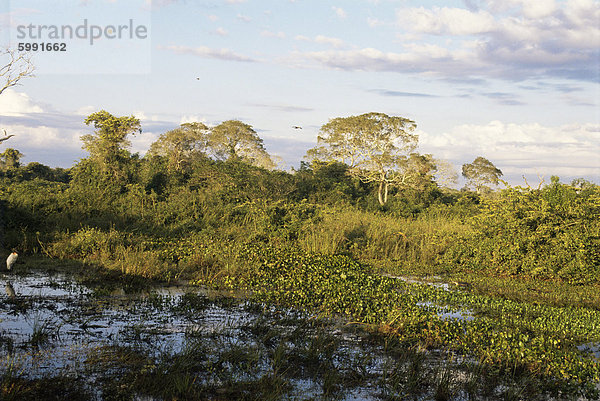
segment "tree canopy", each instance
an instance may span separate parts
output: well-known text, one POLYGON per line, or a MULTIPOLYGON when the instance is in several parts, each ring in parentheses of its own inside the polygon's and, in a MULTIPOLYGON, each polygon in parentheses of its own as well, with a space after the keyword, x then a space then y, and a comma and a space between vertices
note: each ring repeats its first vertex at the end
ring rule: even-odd
POLYGON ((152 144, 149 150, 149 154, 166 157, 168 161, 167 167, 171 171, 185 172, 194 156, 205 154, 208 144, 209 128, 204 124, 200 122, 194 122, 192 123, 185 123, 180 126, 161 135, 157 141, 152 144))
POLYGON ((94 134, 87 134, 82 136, 83 148, 90 153, 90 159, 98 164, 100 168, 103 172, 115 177, 119 177, 122 166, 128 155, 128 150, 130 143, 127 138, 129 134, 141 132, 140 120, 132 116, 120 117, 116 117, 104 110, 102 110, 88 116, 84 121, 86 125, 92 124, 96 130, 94 134))
POLYGON ((496 167, 492 162, 482 156, 476 158, 473 162, 462 166, 462 175, 468 180, 468 184, 476 189, 476 191, 480 193, 485 190, 487 184, 498 185, 500 178, 503 174, 501 170, 496 167))
POLYGON ((379 184, 378 193, 378 201, 383 206, 387 201, 388 187, 408 185, 410 181, 420 176, 423 170, 413 168, 418 164, 422 167, 422 161, 414 151, 418 142, 418 136, 413 133, 416 127, 416 123, 408 118, 389 116, 382 113, 367 113, 362 115, 333 119, 321 127, 321 133, 318 137, 318 145, 307 152, 307 158, 312 160, 337 161, 348 164, 350 168, 350 173, 358 177, 364 182, 374 182, 379 184))
POLYGON ((20 160, 23 156, 23 154, 17 150, 12 148, 7 148, 4 152, 0 154, 0 167, 2 170, 17 169, 20 165, 20 160))
POLYGON ((275 164, 264 147, 262 140, 251 126, 238 120, 227 120, 212 128, 208 137, 208 147, 211 154, 219 160, 239 160, 249 163, 253 165, 270 169, 274 168, 275 164))

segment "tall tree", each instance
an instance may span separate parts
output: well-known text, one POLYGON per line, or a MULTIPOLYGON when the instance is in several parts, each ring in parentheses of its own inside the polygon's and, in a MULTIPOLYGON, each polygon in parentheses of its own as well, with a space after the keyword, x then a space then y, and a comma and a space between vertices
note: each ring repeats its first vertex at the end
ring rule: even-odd
POLYGON ((228 120, 212 128, 208 137, 208 147, 213 156, 221 160, 237 160, 244 161, 253 165, 270 169, 274 168, 275 164, 264 147, 263 141, 257 134, 251 126, 240 121, 236 120, 228 120))
POLYGON ((116 117, 104 110, 88 115, 84 122, 87 125, 93 124, 96 129, 95 134, 82 135, 83 146, 90 154, 90 159, 98 164, 101 171, 110 177, 119 179, 123 178, 123 167, 130 155, 128 149, 130 146, 127 136, 141 131, 139 119, 132 116, 124 117, 116 117))
POLYGON ((454 165, 447 160, 441 159, 435 159, 436 170, 434 176, 436 183, 441 187, 449 187, 457 184, 458 180, 458 174, 454 165))
POLYGON ((498 185, 500 178, 503 174, 501 170, 496 167, 492 162, 485 158, 480 156, 475 159, 472 163, 462 165, 462 175, 468 180, 468 184, 476 189, 479 194, 487 188, 486 184, 498 185))
POLYGON ((23 156, 23 154, 17 150, 12 148, 7 148, 4 152, 0 154, 0 166, 4 171, 18 168, 20 165, 20 160, 23 156))
POLYGON ((423 173, 414 166, 422 166, 425 161, 413 152, 418 142, 418 136, 412 132, 416 129, 416 122, 405 118, 391 116, 381 113, 367 113, 362 115, 333 119, 321 127, 321 133, 318 137, 318 145, 307 152, 307 158, 314 160, 337 161, 348 164, 350 168, 350 173, 358 177, 364 182, 373 182, 378 184, 378 201, 383 206, 387 201, 389 187, 408 185, 423 173))
POLYGON ((168 169, 171 171, 185 172, 194 156, 205 154, 208 143, 208 137, 210 130, 205 124, 198 122, 181 124, 180 127, 162 134, 157 141, 152 144, 149 150, 149 155, 156 155, 166 157, 168 161, 168 169))

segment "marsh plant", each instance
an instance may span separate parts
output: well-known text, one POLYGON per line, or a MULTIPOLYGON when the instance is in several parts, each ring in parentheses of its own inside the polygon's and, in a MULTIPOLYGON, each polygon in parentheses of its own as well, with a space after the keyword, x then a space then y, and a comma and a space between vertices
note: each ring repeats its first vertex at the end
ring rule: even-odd
POLYGON ((28 342, 31 346, 38 347, 48 343, 52 340, 52 338, 57 336, 60 329, 60 324, 54 319, 39 313, 35 313, 32 318, 31 325, 31 333, 28 342))
MULTIPOLYGON (((477 191, 448 189, 434 179, 441 162, 413 150, 403 155, 391 144, 371 159, 349 164, 358 144, 368 150, 376 141, 365 141, 355 123, 390 118, 378 113, 330 121, 310 162, 291 172, 273 170, 257 132, 241 122, 229 121, 211 129, 197 122, 163 134, 145 157, 129 153, 127 135, 141 128, 137 118, 113 116, 103 111, 88 116, 96 131, 82 139, 90 154, 66 171, 33 163, 22 167, 18 150, 11 150, 11 162, 0 165, 0 256, 17 247, 21 256, 12 274, 19 275, 36 265, 48 271, 66 265, 79 281, 94 287, 94 297, 121 299, 129 319, 100 302, 83 314, 33 322, 25 347, 43 349, 72 333, 101 337, 111 335, 108 351, 94 361, 109 368, 91 373, 98 376, 103 398, 147 396, 170 399, 282 399, 299 393, 309 398, 337 398, 372 387, 383 397, 475 398, 597 397, 600 369, 597 358, 582 345, 600 343, 600 275, 600 186, 581 179, 566 185, 556 177, 538 188, 508 187, 492 190, 473 165, 464 165, 465 176, 477 191), (227 292, 221 300, 187 296, 173 302, 157 297, 125 302, 130 293, 157 284, 185 282, 227 292), (329 324, 337 320, 370 334, 357 345, 342 337, 348 333, 329 324), (445 282, 445 288, 393 278, 404 275, 445 282), (382 176, 369 167, 377 159, 393 169, 382 176), (241 148, 224 144, 238 134, 251 141, 241 148), (307 316, 276 315, 270 308, 299 311, 307 316), (227 310, 229 318, 207 324, 220 310, 227 310), (351 146, 343 140, 352 131, 358 142, 351 146), (263 320, 249 326, 245 314, 263 320), (381 345, 383 340, 398 343, 391 348, 381 345), (244 311, 245 300, 258 303, 244 311), (111 326, 128 328, 108 333, 111 326), (469 311, 469 318, 461 318, 460 311, 469 311)), ((0 304, 0 310, 19 314, 42 305, 22 294, 0 304)), ((3 331, 2 352, 13 353, 24 342, 3 331)), ((40 387, 48 377, 24 377, 7 385, 40 387)), ((500 170, 481 156, 495 177, 491 182, 499 183, 500 170)), ((61 385, 67 393, 79 382, 65 379, 61 385)), ((60 298, 47 302, 68 309, 60 298)), ((416 144, 411 132, 407 144, 416 144)))

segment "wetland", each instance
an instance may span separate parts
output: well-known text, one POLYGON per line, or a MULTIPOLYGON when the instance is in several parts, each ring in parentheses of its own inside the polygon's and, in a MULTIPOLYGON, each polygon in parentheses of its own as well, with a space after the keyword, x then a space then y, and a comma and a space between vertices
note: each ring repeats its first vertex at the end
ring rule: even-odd
MULTIPOLYGON (((435 181, 435 160, 428 155, 398 155, 391 178, 408 169, 414 172, 409 181, 378 185, 339 160, 313 160, 290 172, 264 168, 243 157, 218 158, 213 151, 236 128, 249 128, 234 121, 210 128, 198 123, 186 124, 161 136, 144 157, 128 152, 125 137, 141 127, 135 117, 115 117, 102 110, 86 119, 96 130, 83 138, 90 155, 68 169, 6 161, 16 150, 0 154, 0 258, 4 261, 13 250, 20 255, 10 271, 0 271, 0 400, 19 400, 571 400, 599 399, 600 367, 600 186, 582 179, 563 184, 557 176, 539 187, 486 187, 451 189, 435 181)), ((386 115, 368 114, 356 120, 371 124, 386 115)), ((256 146, 262 143, 254 131, 250 132, 256 146)))
MULTIPOLYGON (((428 331, 438 330, 437 336, 455 324, 465 336, 477 320, 487 319, 494 309, 438 277, 372 277, 365 270, 362 279, 383 281, 396 296, 391 314, 395 320, 379 324, 368 323, 369 318, 356 320, 360 312, 328 314, 318 305, 307 306, 284 304, 278 288, 265 288, 269 278, 261 278, 262 289, 239 284, 245 290, 215 289, 183 281, 162 283, 112 275, 112 280, 98 280, 88 273, 82 275, 78 263, 33 258, 38 267, 31 269, 22 264, 15 271, 1 275, 6 292, 0 296, 0 373, 3 399, 56 399, 95 400, 131 399, 144 400, 181 399, 202 399, 385 400, 406 399, 433 400, 574 398, 558 389, 542 391, 537 386, 541 384, 515 366, 513 373, 492 367, 485 359, 468 352, 469 348, 449 347, 409 325, 428 316, 428 331), (405 312, 412 309, 411 320, 405 312), (269 299, 275 293, 278 302, 269 299), (403 317, 394 315, 402 310, 403 317)), ((575 346, 580 357, 598 361, 597 337, 588 332, 587 343, 575 346)), ((339 269, 346 279, 362 274, 359 265, 339 269)), ((505 320, 508 304, 501 302, 505 320)), ((317 292, 306 299, 320 299, 317 292)), ((546 312, 557 313, 551 306, 546 312)))

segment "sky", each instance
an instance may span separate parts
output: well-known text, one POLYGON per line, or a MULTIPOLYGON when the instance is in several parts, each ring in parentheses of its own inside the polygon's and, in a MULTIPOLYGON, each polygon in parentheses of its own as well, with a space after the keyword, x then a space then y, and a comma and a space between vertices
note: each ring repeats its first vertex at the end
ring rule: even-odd
POLYGON ((0 151, 10 146, 24 153, 23 162, 37 161, 55 167, 69 167, 88 154, 81 148, 80 136, 93 131, 82 122, 88 114, 104 109, 117 116, 134 115, 141 120, 143 132, 131 138, 133 152, 144 154, 159 135, 186 122, 201 121, 210 126, 235 118, 253 126, 263 140, 268 152, 283 159, 281 168, 298 168, 307 150, 315 146, 320 127, 333 118, 376 112, 415 120, 419 137, 418 151, 450 162, 459 174, 462 165, 481 155, 494 163, 512 185, 536 184, 557 174, 564 183, 580 177, 600 184, 600 1, 588 0, 363 0, 216 0, 77 0, 50 2, 43 0, 0 0, 0 46, 17 47, 19 43, 65 43, 65 51, 30 51, 36 74, 0 95, 0 128, 16 136, 0 144, 0 151))

